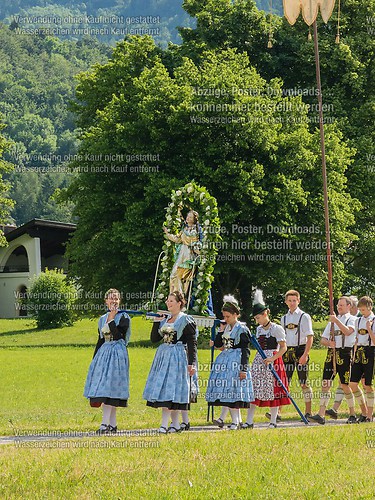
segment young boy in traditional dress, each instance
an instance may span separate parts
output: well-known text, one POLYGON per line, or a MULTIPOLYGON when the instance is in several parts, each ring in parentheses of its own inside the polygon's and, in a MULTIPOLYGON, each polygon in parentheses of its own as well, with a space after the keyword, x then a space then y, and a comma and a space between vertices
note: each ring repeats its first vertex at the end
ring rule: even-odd
MULTIPOLYGON (((341 404, 345 396, 345 395, 340 385, 336 390, 335 394, 333 408, 326 410, 325 414, 336 420, 338 417, 338 411, 341 404)), ((349 296, 352 302, 352 306, 350 310, 351 315, 360 318, 361 314, 358 309, 358 297, 353 295, 349 296)))
POLYGON ((351 370, 352 350, 355 340, 355 326, 356 318, 350 314, 350 309, 352 304, 349 297, 341 297, 338 302, 337 306, 338 316, 334 314, 329 316, 329 321, 322 335, 321 344, 328 347, 327 355, 323 371, 322 390, 321 394, 320 407, 318 414, 308 417, 309 421, 325 424, 325 412, 331 396, 330 389, 337 370, 340 380, 341 388, 343 389, 348 405, 350 415, 346 423, 357 423, 354 407, 354 399, 352 391, 349 386, 351 370), (333 324, 334 333, 334 340, 332 340, 331 329, 333 324))
POLYGON ((289 309, 288 313, 281 318, 281 325, 284 329, 286 333, 286 337, 287 351, 282 355, 289 386, 294 372, 296 370, 301 388, 303 393, 305 405, 305 415, 307 419, 311 414, 311 410, 312 390, 308 383, 308 369, 309 355, 313 342, 314 333, 312 327, 312 321, 310 315, 306 313, 299 308, 300 300, 300 295, 298 291, 294 290, 288 290, 285 295, 285 302, 289 309))
POLYGON ((357 320, 355 332, 356 332, 356 346, 350 381, 350 386, 362 410, 362 415, 359 417, 358 422, 370 422, 373 418, 374 396, 374 390, 372 386, 372 381, 374 373, 375 334, 374 315, 372 311, 373 303, 372 298, 365 296, 358 301, 358 307, 362 315, 357 320), (365 390, 366 402, 364 401, 363 394, 358 385, 362 378, 363 389, 365 390))

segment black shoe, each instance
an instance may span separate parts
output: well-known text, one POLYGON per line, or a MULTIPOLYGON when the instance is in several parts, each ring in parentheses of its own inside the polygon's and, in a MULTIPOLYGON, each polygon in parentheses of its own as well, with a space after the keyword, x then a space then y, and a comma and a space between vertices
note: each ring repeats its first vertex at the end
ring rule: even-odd
POLYGON ((328 416, 330 416, 332 419, 337 420, 338 416, 338 415, 337 411, 332 408, 333 409, 329 409, 325 411, 325 415, 328 416))
POLYGON ((168 429, 168 434, 171 433, 180 433, 182 431, 181 427, 177 429, 176 427, 172 426, 171 425, 168 429))
POLYGON ((240 428, 240 424, 237 424, 232 422, 229 426, 228 424, 228 429, 232 431, 235 430, 239 430, 240 428))
POLYGON ((309 417, 308 418, 309 421, 315 422, 320 424, 323 425, 325 424, 325 418, 320 416, 319 414, 315 414, 317 415, 312 415, 309 417))
POLYGON ((213 420, 213 424, 217 425, 219 428, 223 428, 224 427, 224 423, 223 419, 219 418, 213 420))
POLYGON ((359 418, 358 421, 355 415, 350 415, 347 421, 345 422, 348 424, 352 424, 359 423, 359 418))
MULTIPOLYGON (((304 415, 306 420, 310 420, 309 419, 312 415, 309 413, 305 413, 305 415, 304 415)), ((305 423, 305 422, 301 417, 301 422, 305 423)))
POLYGON ((241 429, 252 429, 254 428, 254 424, 251 424, 247 422, 243 423, 241 423, 240 426, 241 429))
POLYGON ((101 424, 100 428, 96 431, 96 434, 101 435, 109 434, 110 432, 109 428, 110 426, 105 424, 101 424))
POLYGON ((372 421, 366 416, 362 415, 361 414, 359 418, 358 416, 357 423, 362 423, 368 422, 372 421))
POLYGON ((113 434, 117 433, 117 426, 108 425, 108 433, 112 433, 113 434))
POLYGON ((181 432, 182 431, 188 431, 190 428, 190 422, 187 423, 183 422, 180 425, 181 432))
MULTIPOLYGON (((276 421, 279 422, 282 420, 282 417, 278 414, 276 418, 276 421)), ((271 414, 268 412, 265 414, 266 418, 270 419, 271 418, 271 414)))
POLYGON ((277 428, 277 424, 275 424, 271 422, 270 424, 269 422, 268 428, 271 429, 277 428))

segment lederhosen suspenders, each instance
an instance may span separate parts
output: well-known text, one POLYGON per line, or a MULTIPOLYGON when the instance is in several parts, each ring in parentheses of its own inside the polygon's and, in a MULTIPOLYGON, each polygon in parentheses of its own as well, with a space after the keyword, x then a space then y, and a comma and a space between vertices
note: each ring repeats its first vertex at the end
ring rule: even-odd
MULTIPOLYGON (((341 332, 342 336, 342 349, 344 349, 345 345, 345 334, 344 336, 343 332, 341 332)), ((345 323, 345 325, 346 327, 349 321, 350 317, 350 316, 349 317, 345 323)))
MULTIPOLYGON (((358 318, 358 328, 357 326, 358 331, 360 331, 360 327, 359 329, 361 319, 364 317, 362 316, 358 318)), ((372 341, 371 338, 370 334, 368 334, 369 336, 369 341, 368 346, 371 346, 372 341)), ((375 318, 372 318, 373 323, 375 320, 375 318)), ((366 330, 367 332, 367 329, 366 330)))
MULTIPOLYGON (((302 317, 306 314, 303 311, 299 319, 299 321, 297 327, 297 347, 301 346, 300 345, 300 329, 302 317)), ((284 325, 283 324, 284 330, 286 327, 286 316, 285 314, 282 318, 284 325)))

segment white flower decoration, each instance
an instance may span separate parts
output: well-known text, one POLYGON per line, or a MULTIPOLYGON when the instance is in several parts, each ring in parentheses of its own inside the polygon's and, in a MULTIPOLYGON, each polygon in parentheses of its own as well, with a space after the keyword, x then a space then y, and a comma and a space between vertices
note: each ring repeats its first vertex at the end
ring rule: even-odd
POLYGON ((193 191, 193 187, 191 186, 190 185, 187 189, 187 192, 190 193, 193 191))
POLYGON ((176 190, 176 195, 179 196, 181 196, 182 192, 183 191, 178 190, 177 192, 176 190))
POLYGON ((207 218, 204 222, 204 225, 208 226, 210 223, 210 222, 207 218))

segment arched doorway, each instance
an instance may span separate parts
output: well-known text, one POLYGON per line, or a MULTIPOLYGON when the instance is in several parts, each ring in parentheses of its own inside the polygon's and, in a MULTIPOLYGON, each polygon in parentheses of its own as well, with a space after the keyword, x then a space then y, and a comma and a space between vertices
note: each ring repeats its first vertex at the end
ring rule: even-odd
POLYGON ((22 272, 29 272, 29 266, 28 257, 26 249, 22 244, 14 249, 7 259, 7 260, 1 272, 7 273, 22 272))

